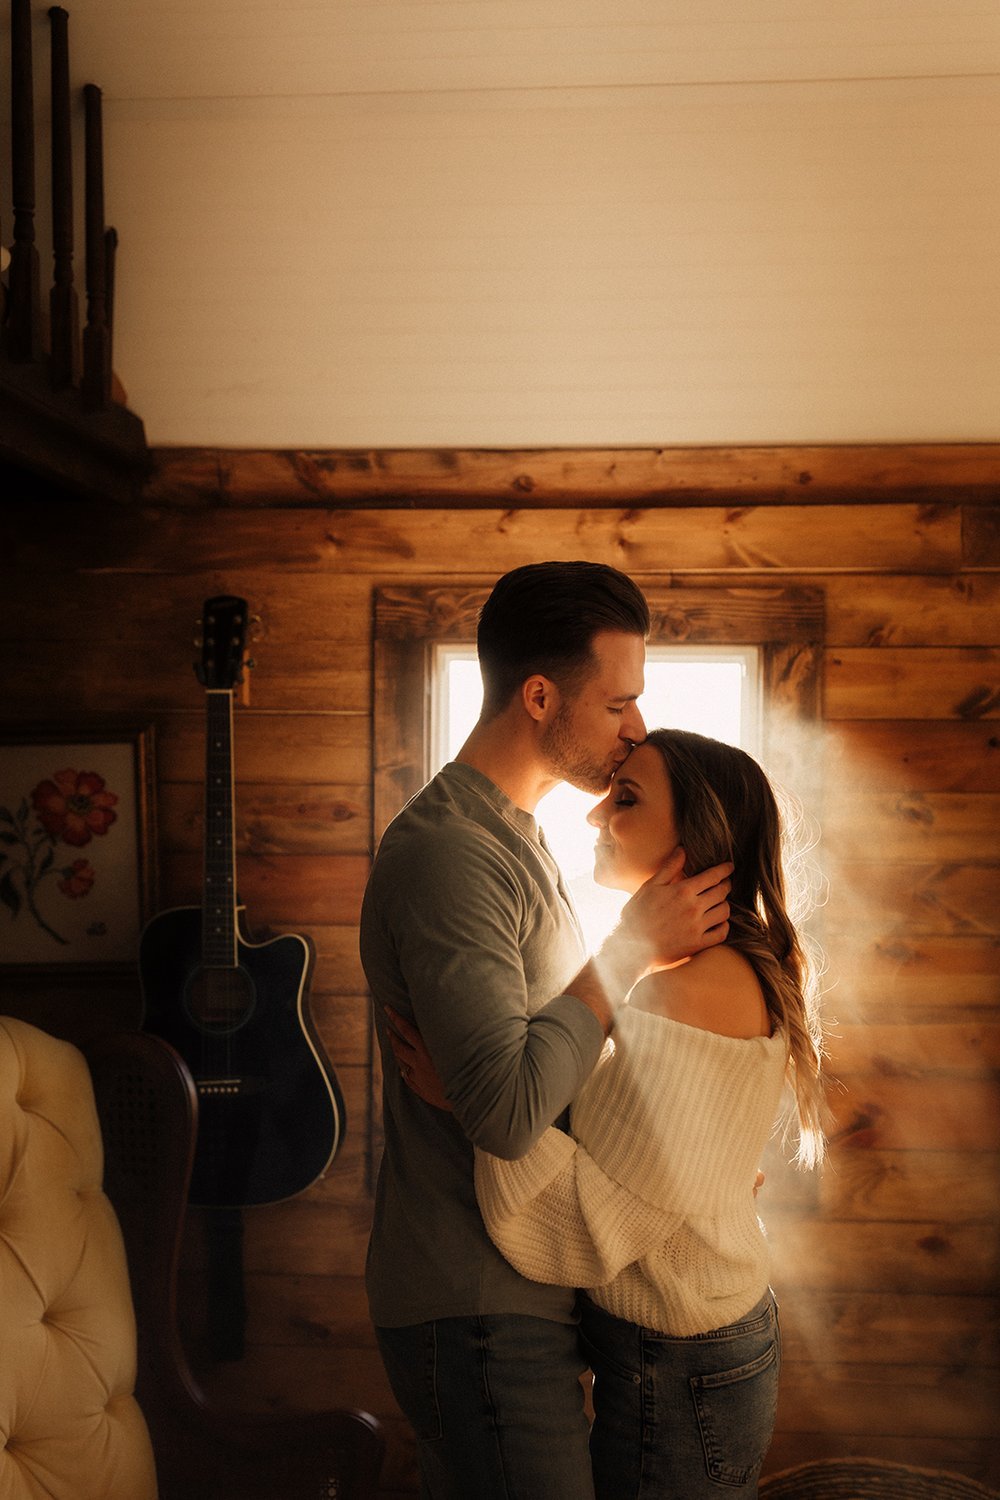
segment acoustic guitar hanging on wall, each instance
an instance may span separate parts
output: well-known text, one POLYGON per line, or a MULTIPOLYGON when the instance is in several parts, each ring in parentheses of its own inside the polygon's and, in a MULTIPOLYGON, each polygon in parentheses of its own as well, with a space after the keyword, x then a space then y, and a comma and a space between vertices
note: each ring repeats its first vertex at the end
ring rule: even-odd
POLYGON ((147 924, 140 942, 139 966, 144 1002, 144 1028, 169 1042, 181 1055, 195 1079, 200 1114, 189 1200, 202 1206, 239 1207, 280 1201, 302 1192, 324 1174, 339 1147, 346 1119, 337 1079, 318 1038, 309 1012, 308 989, 313 963, 313 944, 305 937, 288 933, 257 944, 249 939, 237 892, 233 741, 233 697, 246 669, 247 605, 241 597, 221 596, 205 601, 202 622, 202 659, 194 668, 206 691, 205 831, 202 904, 163 911, 147 924))

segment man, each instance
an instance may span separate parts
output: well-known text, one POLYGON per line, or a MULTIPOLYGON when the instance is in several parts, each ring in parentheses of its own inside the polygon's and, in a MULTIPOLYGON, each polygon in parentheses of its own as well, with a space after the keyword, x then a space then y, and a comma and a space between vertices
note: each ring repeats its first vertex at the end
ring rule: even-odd
POLYGON ((638 892, 595 958, 587 961, 572 904, 532 814, 540 798, 563 779, 599 797, 645 727, 638 709, 650 615, 642 594, 627 576, 602 565, 574 562, 533 564, 503 576, 482 609, 477 643, 484 684, 483 714, 460 752, 404 809, 386 831, 373 866, 362 910, 361 947, 384 1065, 385 1152, 379 1177, 367 1272, 368 1302, 394 1394, 416 1433, 424 1496, 440 1500, 587 1500, 592 1491, 572 1292, 522 1279, 491 1244, 478 1213, 473 1182, 473 1145, 512 1160, 524 1154, 545 1127, 558 1120, 599 1058, 618 1006, 641 974, 725 939, 729 864, 683 880, 681 853, 638 892), (442 1081, 450 1111, 432 1109, 408 1089, 392 1054, 386 1008, 418 1027, 442 1081))

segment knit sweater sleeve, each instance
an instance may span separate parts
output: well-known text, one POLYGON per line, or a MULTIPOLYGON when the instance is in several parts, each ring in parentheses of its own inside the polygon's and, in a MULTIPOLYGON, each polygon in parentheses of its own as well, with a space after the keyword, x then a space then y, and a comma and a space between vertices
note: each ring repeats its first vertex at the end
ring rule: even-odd
POLYGON ((573 1138, 550 1128, 520 1160, 500 1160, 476 1151, 476 1193, 487 1230, 502 1254, 528 1279, 591 1288, 602 1287, 667 1241, 684 1224, 728 1214, 749 1204, 757 1156, 773 1122, 783 1070, 784 1044, 781 1037, 734 1040, 626 1009, 619 1015, 614 1052, 600 1063, 571 1110, 573 1138))
POLYGON ((502 1160, 477 1149, 475 1172, 477 1198, 488 1233, 505 1258, 527 1279, 559 1285, 597 1287, 614 1279, 623 1267, 651 1252, 669 1232, 673 1219, 606 1175, 583 1146, 559 1130, 549 1128, 528 1154, 515 1161, 502 1160))

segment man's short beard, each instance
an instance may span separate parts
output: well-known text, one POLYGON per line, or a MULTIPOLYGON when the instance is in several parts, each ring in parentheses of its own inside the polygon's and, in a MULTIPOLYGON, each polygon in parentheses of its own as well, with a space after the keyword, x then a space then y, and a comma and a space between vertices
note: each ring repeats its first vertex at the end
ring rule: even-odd
POLYGON ((562 780, 583 791, 596 796, 604 795, 608 789, 616 761, 610 757, 606 763, 599 763, 577 744, 572 721, 572 704, 563 702, 559 707, 553 720, 544 732, 541 742, 541 749, 546 756, 552 769, 562 780))

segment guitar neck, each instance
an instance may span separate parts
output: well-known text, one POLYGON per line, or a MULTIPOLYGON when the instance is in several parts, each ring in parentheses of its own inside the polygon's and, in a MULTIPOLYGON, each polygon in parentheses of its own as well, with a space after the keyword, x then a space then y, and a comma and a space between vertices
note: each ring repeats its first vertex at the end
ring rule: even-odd
POLYGON ((233 692, 228 690, 209 690, 207 694, 204 873, 202 911, 202 962, 206 968, 236 968, 238 963, 237 945, 233 735, 233 692))

